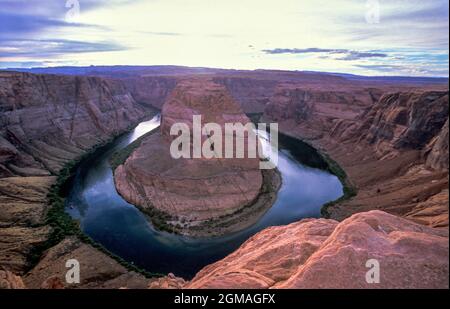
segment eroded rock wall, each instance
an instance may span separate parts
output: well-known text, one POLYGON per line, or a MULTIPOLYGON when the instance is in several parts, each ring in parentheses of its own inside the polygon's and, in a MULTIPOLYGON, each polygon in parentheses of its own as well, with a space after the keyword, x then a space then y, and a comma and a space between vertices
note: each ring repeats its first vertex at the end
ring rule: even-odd
POLYGON ((325 209, 324 214, 340 221, 355 213, 377 209, 381 209, 393 214, 400 215, 430 226, 441 227, 448 226, 448 143, 446 138, 448 129, 448 92, 443 85, 442 90, 413 89, 409 91, 391 92, 391 88, 385 89, 385 94, 379 95, 379 91, 371 90, 372 95, 363 100, 353 100, 351 94, 339 96, 342 101, 330 100, 337 96, 318 95, 299 86, 281 87, 265 110, 264 117, 270 121, 278 121, 281 131, 307 141, 339 163, 346 172, 350 183, 358 192, 356 197, 325 209))
POLYGON ((24 73, 0 73, 0 108, 2 112, 0 118, 0 169, 2 177, 15 175, 26 176, 40 176, 50 173, 57 173, 64 163, 75 158, 93 146, 125 130, 145 115, 145 109, 136 103, 133 98, 120 83, 93 77, 59 76, 53 75, 36 75, 24 73))
POLYGON ((115 135, 126 131, 128 127, 135 124, 149 112, 145 108, 137 104, 122 82, 95 77, 62 76, 52 75, 39 75, 24 73, 0 72, 0 265, 16 273, 21 274, 29 269, 30 257, 35 248, 46 243, 52 229, 45 222, 48 207, 47 194, 50 187, 55 181, 59 170, 68 162, 75 159, 96 145, 107 141, 115 135))

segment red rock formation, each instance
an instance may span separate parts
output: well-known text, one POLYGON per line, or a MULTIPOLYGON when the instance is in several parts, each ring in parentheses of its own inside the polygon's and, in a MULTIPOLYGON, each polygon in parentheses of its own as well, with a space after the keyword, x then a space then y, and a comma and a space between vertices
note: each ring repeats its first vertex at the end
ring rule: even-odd
POLYGON ((65 239, 57 245, 47 250, 42 258, 36 266, 23 277, 23 279, 28 288, 79 288, 83 289, 90 288, 112 288, 116 289, 121 287, 136 288, 146 288, 150 280, 140 274, 130 271, 111 258, 95 248, 80 241, 74 237, 70 237, 65 239), (74 284, 66 283, 65 277, 68 270, 66 264, 67 260, 76 258, 80 265, 80 284, 74 284))
POLYGON ((23 289, 26 287, 25 286, 21 278, 22 277, 17 276, 12 273, 8 271, 0 270, 0 289, 23 289))
POLYGON ((163 105, 168 96, 177 84, 177 78, 168 76, 167 77, 161 76, 156 77, 148 76, 144 76, 140 77, 122 79, 121 81, 129 92, 135 101, 143 105, 155 107, 160 109, 163 105))
POLYGON ((47 75, 37 75, 22 73, 0 73, 0 109, 2 113, 0 117, 0 172, 3 171, 1 176, 17 175, 26 176, 42 176, 50 172, 57 173, 64 163, 75 158, 93 146, 121 132, 145 115, 145 110, 135 102, 130 94, 121 85, 116 82, 93 77, 82 77, 47 75))
POLYGON ((181 289, 186 283, 184 279, 177 277, 174 274, 170 273, 167 276, 160 278, 151 281, 148 287, 150 289, 181 289))
POLYGON ((224 85, 233 98, 238 102, 239 102, 244 112, 249 113, 263 112, 270 99, 273 95, 279 80, 275 79, 268 79, 234 76, 213 77, 214 82, 224 85))
POLYGON ((97 144, 108 141, 113 136, 122 132, 146 115, 147 111, 133 99, 121 82, 94 77, 61 76, 8 72, 0 72, 0 264, 17 273, 21 273, 30 266, 28 258, 34 247, 45 244, 51 228, 45 224, 45 216, 48 209, 47 192, 56 177, 50 174, 57 174, 64 164, 78 157, 97 144))
MULTIPOLYGON (((123 165, 119 166, 115 172, 115 180, 118 191, 129 201, 145 210, 157 209, 172 216, 172 224, 187 228, 200 225, 206 221, 233 214, 238 210, 255 202, 260 194, 263 178, 259 166, 259 159, 223 159, 187 158, 173 159, 169 151, 170 143, 175 137, 170 135, 170 128, 175 123, 185 123, 192 129, 193 115, 201 115, 203 124, 213 122, 221 126, 224 134, 224 123, 248 123, 249 119, 244 115, 241 109, 226 92, 224 87, 205 79, 195 79, 179 83, 164 106, 162 113, 161 134, 154 134, 145 139, 126 161, 123 165)), ((219 234, 220 230, 210 231, 219 234)), ((203 136, 202 141, 207 137, 203 136)))
MULTIPOLYGON (((347 173, 350 182, 358 191, 358 195, 353 199, 325 208, 324 214, 338 220, 342 220, 357 212, 379 209, 395 214, 407 217, 423 224, 434 226, 448 226, 448 148, 448 143, 445 138, 447 130, 445 124, 448 119, 448 92, 418 90, 385 94, 377 101, 365 100, 353 101, 351 92, 340 96, 341 102, 336 101, 336 96, 322 95, 314 91, 291 85, 285 88, 281 87, 267 107, 264 116, 270 121, 278 121, 281 131, 308 141, 340 164, 347 173)), ((372 95, 373 100, 378 95, 372 95)))
POLYGON ((408 149, 417 150, 422 150, 434 138, 438 135, 448 118, 448 92, 422 92, 420 93, 402 93, 386 94, 371 108, 369 112, 361 116, 363 123, 357 130, 360 139, 363 139, 374 146, 377 153, 381 158, 385 155, 391 156, 396 154, 399 151, 403 151, 408 149))
POLYGON ((449 254, 448 231, 432 229, 380 211, 373 211, 354 215, 340 223, 334 220, 318 219, 308 219, 285 226, 268 228, 249 239, 237 250, 222 260, 205 267, 184 288, 448 288, 449 264, 449 254), (366 274, 369 269, 365 263, 370 259, 377 259, 380 265, 380 284, 367 283, 366 274))
POLYGON ((53 276, 48 278, 41 284, 40 288, 43 289, 64 289, 65 287, 63 282, 61 278, 57 276, 53 276))
MULTIPOLYGON (((357 287, 448 288, 448 97, 428 90, 448 90, 448 86, 414 83, 400 85, 398 81, 376 81, 318 73, 269 71, 209 71, 214 81, 225 86, 237 102, 248 112, 266 111, 264 117, 278 121, 282 131, 307 140, 322 151, 326 152, 343 167, 358 190, 356 198, 326 208, 325 214, 344 222, 323 219, 307 220, 282 227, 269 228, 252 237, 239 249, 221 261, 206 267, 189 283, 171 276, 151 281, 126 269, 100 251, 73 238, 67 239, 47 251, 40 262, 23 277, 28 287, 60 287, 66 269, 64 263, 75 252, 82 265, 87 265, 89 271, 82 275, 82 288, 127 288, 262 287, 282 288, 293 287, 357 287), (365 281, 367 258, 378 258, 381 268, 381 284, 369 286, 365 281), (422 224, 441 228, 433 229, 378 211, 351 215, 374 209, 382 209, 422 224)), ((47 191, 60 167, 92 146, 122 131, 145 113, 142 104, 160 107, 180 78, 160 73, 156 74, 141 70, 138 77, 126 71, 110 75, 121 80, 103 78, 28 74, 0 72, 0 240, 0 264, 20 275, 26 268, 31 249, 47 240, 50 228, 44 223, 47 191)), ((0 271, 0 287, 24 288, 20 278, 7 271, 0 271)), ((185 110, 175 103, 171 108, 181 120, 193 113, 194 105, 185 110)), ((217 169, 201 167, 192 171, 223 172, 217 169)), ((155 162, 163 170, 167 161, 159 158, 155 162)), ((189 184, 184 188, 180 180, 179 190, 193 190, 189 184)), ((231 187, 229 192, 217 192, 227 196, 236 189, 231 187)), ((147 154, 144 150, 137 158, 143 160, 147 154)), ((205 195, 217 194, 206 189, 205 195)), ((226 110, 237 110, 234 104, 226 110)))
POLYGON ((427 157, 426 165, 431 168, 437 170, 442 170, 449 169, 449 120, 447 119, 446 123, 442 128, 440 133, 431 141, 428 147, 430 151, 427 157))

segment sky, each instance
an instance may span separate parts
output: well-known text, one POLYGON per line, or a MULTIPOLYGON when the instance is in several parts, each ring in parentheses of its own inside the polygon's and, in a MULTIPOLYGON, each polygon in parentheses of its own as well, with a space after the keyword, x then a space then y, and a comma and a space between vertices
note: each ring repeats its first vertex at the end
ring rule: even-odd
POLYGON ((436 76, 449 77, 449 0, 443 0, 211 0, 0 0, 0 68, 14 67, 19 68, 56 66, 119 65, 176 65, 236 69, 272 69, 335 72, 368 75, 436 76))

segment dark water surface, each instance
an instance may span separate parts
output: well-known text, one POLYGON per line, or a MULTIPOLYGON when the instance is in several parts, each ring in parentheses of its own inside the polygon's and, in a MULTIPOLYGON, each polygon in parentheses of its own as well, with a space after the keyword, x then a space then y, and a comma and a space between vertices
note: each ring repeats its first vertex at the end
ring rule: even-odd
POLYGON ((152 120, 140 123, 132 132, 121 137, 110 146, 82 162, 78 168, 66 201, 66 211, 75 219, 80 221, 82 230, 93 239, 118 256, 150 272, 163 273, 171 272, 179 276, 190 278, 203 267, 224 257, 240 246, 248 237, 269 226, 288 224, 309 217, 319 217, 321 206, 343 195, 343 187, 337 177, 325 171, 303 165, 292 155, 291 146, 280 147, 279 153, 278 168, 282 176, 283 183, 275 203, 256 224, 244 230, 227 236, 204 239, 196 239, 157 231, 139 210, 124 200, 115 189, 112 172, 108 159, 116 151, 123 148, 144 134, 158 127, 161 120, 157 115, 152 120))

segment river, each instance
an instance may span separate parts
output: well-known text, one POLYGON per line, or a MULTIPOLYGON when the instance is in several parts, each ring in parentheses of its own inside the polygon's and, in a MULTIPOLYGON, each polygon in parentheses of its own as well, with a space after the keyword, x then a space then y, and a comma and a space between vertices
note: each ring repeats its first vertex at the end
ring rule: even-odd
MULTIPOLYGON (((187 279, 191 278, 203 267, 224 257, 239 247, 245 240, 266 227, 287 224, 309 217, 319 217, 322 205, 343 195, 343 187, 338 178, 327 171, 306 166, 293 155, 290 146, 280 146, 279 150, 278 166, 283 182, 274 205, 251 227, 233 234, 205 239, 198 239, 157 231, 138 209, 124 200, 117 192, 114 185, 113 175, 109 162, 110 156, 116 151, 123 148, 144 134, 159 127, 161 117, 157 115, 150 120, 141 123, 129 133, 122 136, 101 151, 82 161, 77 169, 66 199, 66 211, 75 219, 79 221, 82 231, 113 253, 133 264, 150 272, 159 273, 172 273, 187 279)), ((263 140, 268 137, 259 132, 263 140)))

